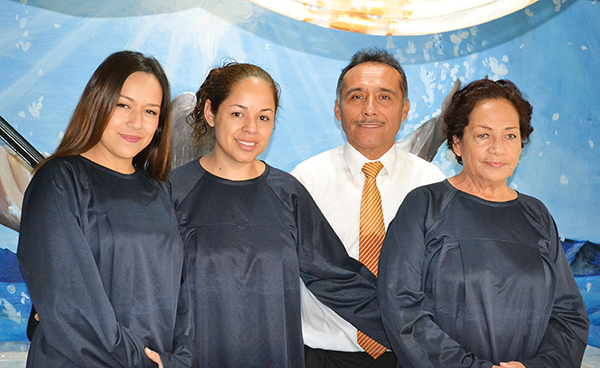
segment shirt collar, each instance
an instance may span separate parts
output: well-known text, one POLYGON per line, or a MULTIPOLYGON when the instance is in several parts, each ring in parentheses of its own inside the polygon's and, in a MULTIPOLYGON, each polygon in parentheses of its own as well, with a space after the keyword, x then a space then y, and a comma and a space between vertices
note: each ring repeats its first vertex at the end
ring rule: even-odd
POLYGON ((353 178, 355 181, 360 174, 364 177, 364 175, 361 170, 364 164, 371 161, 379 161, 383 164, 383 168, 379 175, 383 178, 388 177, 393 175, 393 170, 396 166, 397 156, 398 156, 394 145, 382 156, 376 160, 369 160, 359 152, 350 144, 346 143, 343 150, 343 153, 353 178))

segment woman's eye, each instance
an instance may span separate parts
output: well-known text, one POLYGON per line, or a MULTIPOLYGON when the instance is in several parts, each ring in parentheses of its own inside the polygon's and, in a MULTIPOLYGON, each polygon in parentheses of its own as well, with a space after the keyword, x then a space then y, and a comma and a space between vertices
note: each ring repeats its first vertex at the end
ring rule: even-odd
POLYGON ((483 133, 476 136, 479 138, 482 138, 483 139, 488 137, 489 135, 487 133, 483 133))
POLYGON ((158 112, 157 112, 153 110, 146 110, 147 113, 151 115, 158 115, 158 112))
POLYGON ((259 119, 263 121, 268 121, 271 119, 267 116, 260 116, 259 119))
POLYGON ((233 111, 232 116, 238 117, 242 116, 242 113, 238 112, 234 112, 233 111))
POLYGON ((516 138, 518 137, 514 134, 508 134, 508 139, 512 140, 516 138))
POLYGON ((117 107, 124 108, 129 108, 129 106, 127 104, 123 103, 117 103, 117 107))

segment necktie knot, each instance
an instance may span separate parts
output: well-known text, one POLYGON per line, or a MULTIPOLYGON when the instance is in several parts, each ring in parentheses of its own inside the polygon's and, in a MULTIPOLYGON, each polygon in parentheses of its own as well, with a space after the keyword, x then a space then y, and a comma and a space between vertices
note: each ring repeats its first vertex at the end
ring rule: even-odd
POLYGON ((368 178, 375 178, 381 170, 383 168, 383 164, 379 161, 374 161, 376 162, 368 162, 364 164, 361 170, 365 175, 368 178))

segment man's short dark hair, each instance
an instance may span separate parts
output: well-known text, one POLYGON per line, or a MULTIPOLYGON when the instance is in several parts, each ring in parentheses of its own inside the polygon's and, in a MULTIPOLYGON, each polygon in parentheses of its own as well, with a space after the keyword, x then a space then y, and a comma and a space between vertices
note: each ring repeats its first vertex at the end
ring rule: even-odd
POLYGON ((342 71, 337 83, 336 94, 336 98, 339 104, 341 101, 341 97, 343 80, 348 71, 358 65, 368 62, 374 62, 387 65, 397 70, 400 74, 400 88, 403 95, 403 105, 408 101, 408 87, 405 73, 399 62, 388 52, 382 49, 374 47, 371 47, 360 50, 353 55, 350 62, 342 71))

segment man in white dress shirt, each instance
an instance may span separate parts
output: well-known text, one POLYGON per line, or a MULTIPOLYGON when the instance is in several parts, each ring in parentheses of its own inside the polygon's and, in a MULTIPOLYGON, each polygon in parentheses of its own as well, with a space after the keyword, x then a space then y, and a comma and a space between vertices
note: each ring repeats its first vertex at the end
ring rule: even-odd
MULTIPOLYGON (((301 163, 291 173, 304 184, 344 244, 349 255, 359 260, 359 234, 361 199, 365 177, 361 169, 366 162, 379 161, 384 165, 377 176, 376 182, 381 198, 385 229, 389 225, 407 193, 416 187, 444 180, 444 175, 436 166, 395 146, 395 139, 401 124, 409 112, 410 104, 408 99, 406 76, 400 64, 386 51, 372 48, 362 50, 356 53, 347 67, 342 72, 338 80, 334 112, 346 135, 348 143, 317 155, 301 163)), ((389 350, 375 359, 357 343, 357 329, 317 300, 305 287, 301 284, 302 318, 307 368, 326 367, 397 367, 397 361, 393 353, 389 350)))

